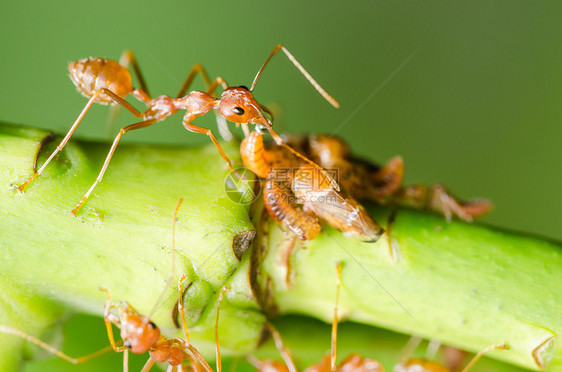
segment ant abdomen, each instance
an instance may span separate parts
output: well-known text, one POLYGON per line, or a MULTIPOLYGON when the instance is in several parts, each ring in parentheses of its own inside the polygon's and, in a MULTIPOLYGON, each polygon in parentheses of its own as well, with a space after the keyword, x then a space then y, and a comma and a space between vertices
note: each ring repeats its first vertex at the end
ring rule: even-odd
MULTIPOLYGON (((128 69, 113 60, 100 58, 93 58, 89 58, 70 63, 68 67, 71 79, 80 92, 86 97, 90 98, 100 89, 105 88, 123 98, 133 91, 131 74, 128 69)), ((116 103, 107 95, 102 93, 97 97, 96 102, 103 104, 107 104, 116 103)))

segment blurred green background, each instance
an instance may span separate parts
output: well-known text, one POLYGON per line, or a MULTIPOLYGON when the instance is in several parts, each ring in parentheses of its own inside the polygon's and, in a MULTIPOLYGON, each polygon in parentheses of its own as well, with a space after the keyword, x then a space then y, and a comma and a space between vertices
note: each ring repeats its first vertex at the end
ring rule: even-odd
MULTIPOLYGON (((406 182, 443 182, 461 197, 482 196, 493 200, 496 209, 484 221, 499 226, 562 239, 562 198, 558 195, 562 187, 562 124, 562 35, 560 2, 498 1, 451 2, 447 1, 304 1, 142 2, 136 1, 54 2, 34 1, 2 3, 0 14, 1 55, 0 62, 0 120, 46 128, 64 134, 87 101, 75 90, 66 73, 68 62, 91 56, 118 59, 124 48, 135 51, 152 94, 175 94, 193 64, 202 63, 212 76, 222 75, 231 85, 249 85, 261 64, 275 45, 282 42, 341 104, 341 110, 332 109, 283 56, 276 57, 263 75, 255 91, 256 99, 277 111, 276 126, 287 132, 336 132, 352 143, 355 153, 383 162, 395 155, 403 155, 407 165, 406 182)), ((148 129, 128 134, 123 141, 139 143, 207 143, 207 137, 190 133, 181 126, 181 114, 148 129)), ((108 141, 109 137, 104 126, 109 108, 96 105, 77 132, 76 137, 108 141)), ((133 116, 122 113, 118 124, 122 126, 135 122, 133 116)), ((195 122, 216 129, 212 115, 195 122)), ((202 80, 197 80, 194 89, 203 89, 202 80)))

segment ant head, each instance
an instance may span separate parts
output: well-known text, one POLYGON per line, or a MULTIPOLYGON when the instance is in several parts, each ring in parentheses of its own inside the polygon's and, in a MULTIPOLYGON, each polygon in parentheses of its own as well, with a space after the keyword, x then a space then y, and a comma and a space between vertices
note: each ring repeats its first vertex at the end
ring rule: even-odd
POLYGON ((140 354, 144 353, 150 349, 159 341, 161 333, 158 327, 146 317, 139 314, 130 304, 123 302, 122 308, 120 312, 121 322, 121 338, 123 339, 124 345, 136 354, 140 354))
POLYGON ((242 86, 240 87, 232 87, 225 89, 221 96, 220 102, 217 108, 222 116, 228 120, 237 123, 241 123, 262 124, 267 125, 271 123, 262 123, 266 120, 261 111, 260 106, 251 93, 246 87, 242 86))

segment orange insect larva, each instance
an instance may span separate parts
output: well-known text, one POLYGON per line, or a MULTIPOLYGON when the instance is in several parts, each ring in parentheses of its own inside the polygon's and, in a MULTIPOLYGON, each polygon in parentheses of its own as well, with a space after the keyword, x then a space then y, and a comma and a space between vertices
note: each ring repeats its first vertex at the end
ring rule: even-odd
POLYGON ((245 166, 255 173, 258 177, 267 178, 271 168, 271 160, 269 157, 267 152, 264 147, 263 137, 258 131, 253 131, 249 136, 243 139, 240 148, 241 157, 245 166))
POLYGON ((321 232, 321 226, 318 219, 295 206, 295 198, 288 187, 280 185, 274 180, 268 180, 263 192, 266 209, 272 217, 282 224, 295 234, 302 240, 312 240, 321 232))

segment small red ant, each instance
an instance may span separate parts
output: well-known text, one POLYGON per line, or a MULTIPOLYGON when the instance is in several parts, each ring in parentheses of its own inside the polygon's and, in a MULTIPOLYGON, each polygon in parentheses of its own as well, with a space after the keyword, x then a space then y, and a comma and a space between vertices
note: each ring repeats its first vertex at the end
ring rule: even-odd
MULTIPOLYGON (((115 138, 102 167, 95 181, 79 203, 72 211, 75 216, 96 186, 101 181, 118 144, 122 136, 129 131, 144 128, 163 120, 181 110, 186 110, 183 120, 183 125, 188 131, 205 134, 210 138, 229 167, 234 170, 232 163, 223 150, 211 130, 196 125, 192 123, 195 118, 206 114, 214 108, 224 119, 245 125, 254 124, 263 126, 269 131, 277 144, 284 146, 297 156, 326 172, 305 157, 286 145, 278 134, 273 131, 270 121, 266 119, 262 111, 271 115, 268 109, 258 103, 252 93, 263 70, 274 55, 282 51, 324 98, 335 107, 339 107, 339 103, 326 92, 311 76, 284 46, 277 44, 256 75, 250 89, 243 86, 229 87, 223 77, 217 77, 212 83, 203 67, 198 64, 194 66, 188 75, 176 98, 163 95, 152 99, 149 94, 135 57, 131 52, 125 52, 125 59, 131 63, 141 88, 133 88, 131 74, 127 68, 112 60, 100 58, 89 58, 70 63, 68 67, 71 79, 81 93, 89 99, 82 111, 60 143, 42 166, 26 181, 17 188, 21 191, 43 171, 47 165, 66 144, 94 102, 105 104, 116 104, 120 105, 142 121, 122 127, 115 138), (208 88, 206 92, 194 91, 186 94, 197 72, 203 76, 208 88), (125 100, 129 94, 147 105, 146 111, 140 112, 125 100), (219 85, 224 89, 219 99, 213 96, 219 85)), ((339 189, 338 185, 330 178, 335 188, 339 189)))

